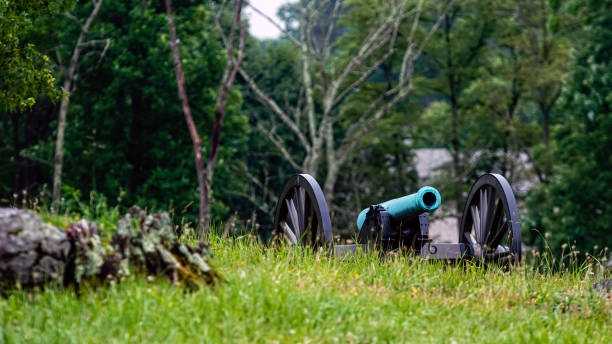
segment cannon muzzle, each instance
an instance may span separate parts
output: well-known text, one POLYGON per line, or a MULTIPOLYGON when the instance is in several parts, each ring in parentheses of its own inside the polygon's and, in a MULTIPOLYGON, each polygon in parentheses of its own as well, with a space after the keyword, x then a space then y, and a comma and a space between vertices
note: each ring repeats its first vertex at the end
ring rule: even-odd
MULTIPOLYGON (((424 212, 431 212, 437 209, 441 202, 441 197, 439 192, 434 187, 426 186, 419 189, 416 193, 383 202, 384 203, 378 204, 384 208, 391 218, 398 220, 406 220, 415 217, 424 212)), ((361 228, 366 219, 366 215, 370 208, 367 208, 362 210, 358 216, 357 221, 358 229, 361 230, 361 228)))

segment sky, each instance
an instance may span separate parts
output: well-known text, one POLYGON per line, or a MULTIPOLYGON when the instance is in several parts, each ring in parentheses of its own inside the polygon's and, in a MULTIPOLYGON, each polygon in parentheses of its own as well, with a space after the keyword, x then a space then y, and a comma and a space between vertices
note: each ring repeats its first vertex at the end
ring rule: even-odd
MULTIPOLYGON (((279 30, 266 19, 252 10, 249 5, 245 10, 249 19, 250 29, 250 34, 260 39, 276 39, 280 34, 279 30)), ((249 2, 260 11, 275 19, 276 22, 280 22, 276 14, 280 6, 286 3, 293 2, 296 0, 250 0, 249 2)))

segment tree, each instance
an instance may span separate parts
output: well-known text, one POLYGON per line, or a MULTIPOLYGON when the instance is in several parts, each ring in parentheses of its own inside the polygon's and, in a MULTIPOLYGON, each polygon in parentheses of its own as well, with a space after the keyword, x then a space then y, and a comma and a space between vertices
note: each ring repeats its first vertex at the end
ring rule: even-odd
MULTIPOLYGON (((219 139, 223 119, 226 111, 230 88, 233 83, 242 58, 244 44, 245 26, 240 22, 242 6, 242 0, 238 0, 237 7, 229 37, 225 37, 220 29, 227 52, 227 60, 220 83, 214 112, 215 116, 211 138, 208 160, 205 169, 202 154, 202 143, 192 116, 188 101, 175 26, 171 0, 165 0, 170 37, 169 44, 171 48, 173 57, 179 97, 181 101, 185 118, 193 144, 195 163, 200 194, 199 217, 199 231, 201 235, 207 234, 210 221, 210 202, 212 187, 213 172, 215 167, 220 143, 219 139), (237 60, 234 60, 234 42, 237 29, 240 29, 240 40, 237 60)), ((221 11, 216 17, 217 22, 221 11)))
POLYGON ((612 4, 604 1, 587 1, 575 1, 574 6, 585 9, 582 25, 586 39, 582 45, 577 48, 577 57, 562 95, 562 102, 565 112, 561 122, 553 131, 555 140, 553 158, 555 162, 554 175, 547 186, 531 195, 528 203, 529 211, 529 219, 532 224, 551 233, 548 240, 551 247, 555 252, 560 252, 562 243, 574 244, 577 250, 592 252, 594 246, 605 246, 612 243, 612 233, 609 228, 612 221, 612 66, 610 58, 612 51, 612 30, 608 24, 612 19, 612 4))
POLYGON ((300 84, 302 91, 296 104, 282 104, 278 96, 265 93, 258 83, 245 68, 239 68, 240 74, 257 98, 273 113, 280 123, 261 124, 259 128, 295 170, 309 173, 317 177, 321 172, 321 162, 325 162, 325 176, 324 190, 329 203, 334 199, 334 190, 340 169, 347 161, 363 138, 375 128, 380 120, 389 114, 396 104, 405 99, 413 90, 414 65, 422 53, 425 46, 437 28, 452 2, 442 5, 440 18, 421 33, 419 22, 423 9, 423 1, 419 1, 413 8, 404 0, 390 2, 313 0, 299 2, 299 37, 294 36, 275 23, 298 48, 300 55, 300 84), (396 71, 397 77, 383 87, 370 89, 375 95, 365 103, 359 112, 349 114, 342 109, 348 98, 363 90, 372 76, 384 63, 393 59, 399 60, 400 64, 396 71), (333 40, 345 12, 358 15, 366 14, 367 22, 362 22, 359 28, 353 27, 353 40, 360 43, 335 48, 333 40), (406 41, 403 49, 399 49, 398 41, 406 41), (408 17, 412 18, 412 22, 405 22, 408 17))
POLYGON ((65 77, 63 89, 66 94, 62 99, 60 105, 54 164, 53 187, 53 195, 54 211, 57 212, 57 203, 60 199, 63 161, 64 147, 64 139, 66 124, 66 118, 71 94, 73 91, 73 82, 76 76, 77 68, 81 51, 86 47, 102 43, 106 45, 105 52, 109 45, 109 40, 94 40, 85 42, 92 24, 101 7, 103 0, 97 0, 92 3, 93 7, 85 23, 81 26, 81 30, 73 50, 67 73, 65 77))
MULTIPOLYGON (((199 191, 193 175, 193 154, 191 139, 183 121, 176 121, 182 114, 181 103, 177 102, 175 77, 168 40, 166 10, 163 2, 134 0, 105 0, 88 35, 89 40, 108 39, 112 42, 101 61, 99 49, 86 49, 80 54, 77 80, 72 86, 79 89, 71 95, 65 138, 60 211, 88 211, 106 203, 124 210, 134 204, 152 210, 170 209, 187 220, 197 224, 199 191)), ((52 186, 56 132, 59 106, 45 97, 40 97, 32 109, 23 113, 0 114, 0 204, 27 204, 35 199, 51 201, 45 185, 52 186)), ((186 85, 193 93, 190 103, 195 122, 204 142, 209 142, 213 124, 216 96, 226 59, 221 38, 215 27, 211 10, 201 3, 180 1, 175 4, 175 16, 186 85)), ((232 192, 244 190, 249 185, 243 174, 232 169, 237 155, 248 150, 249 130, 247 114, 241 112, 242 96, 239 89, 232 87, 224 120, 213 184, 214 194, 210 202, 212 218, 221 219, 237 210, 241 214, 248 204, 232 192)), ((62 82, 83 22, 77 23, 72 17, 62 14, 41 19, 25 39, 35 44, 39 51, 49 56, 51 69, 62 82)), ((74 17, 87 18, 92 8, 91 1, 84 1, 70 11, 74 17)), ((229 26, 233 16, 227 10, 229 26)))
POLYGON ((47 0, 17 1, 1 0, 0 5, 0 53, 0 110, 8 112, 21 111, 30 108, 35 102, 40 93, 46 94, 56 100, 61 96, 61 92, 57 91, 54 84, 54 78, 49 68, 49 58, 35 49, 35 45, 23 38, 33 29, 35 21, 42 17, 63 11, 72 4, 72 0, 47 0))
POLYGON ((435 35, 425 52, 424 67, 432 77, 422 80, 422 86, 432 93, 434 101, 429 109, 434 111, 428 115, 428 122, 420 122, 425 125, 417 134, 422 145, 430 146, 440 144, 451 153, 451 173, 445 178, 454 202, 456 217, 463 213, 463 194, 467 174, 472 172, 473 168, 469 168, 472 149, 478 145, 470 146, 467 141, 468 126, 471 121, 467 118, 471 116, 471 101, 467 91, 477 77, 489 39, 492 35, 494 23, 497 19, 487 13, 490 8, 490 1, 463 1, 455 6, 442 17, 441 28, 435 35), (441 136, 443 140, 434 143, 432 139, 441 136), (442 118, 434 113, 443 110, 442 118), (448 106, 441 106, 440 101, 448 106), (442 100, 435 99, 440 96, 442 100))
POLYGON ((556 1, 530 0, 519 0, 512 2, 502 2, 495 5, 495 9, 502 17, 510 19, 500 31, 498 38, 500 49, 499 60, 506 61, 502 70, 492 72, 493 74, 502 75, 512 83, 512 95, 508 103, 514 105, 508 117, 510 126, 515 126, 512 131, 512 139, 518 142, 518 150, 526 153, 530 158, 539 181, 545 184, 552 171, 550 148, 550 128, 554 118, 554 107, 560 97, 563 77, 565 76, 570 58, 571 45, 569 39, 571 34, 576 28, 574 16, 568 13, 568 6, 556 1), (512 123, 520 103, 524 103, 522 111, 528 113, 523 123, 512 123), (534 134, 532 130, 519 127, 527 121, 533 122, 539 130, 535 135, 525 135, 525 133, 534 134))

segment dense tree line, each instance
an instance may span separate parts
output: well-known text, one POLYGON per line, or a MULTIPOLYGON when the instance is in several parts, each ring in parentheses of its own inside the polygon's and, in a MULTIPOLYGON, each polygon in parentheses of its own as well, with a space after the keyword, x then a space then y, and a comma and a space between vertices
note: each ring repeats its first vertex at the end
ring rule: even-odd
MULTIPOLYGON (((213 223, 225 222, 232 214, 268 227, 277 195, 287 177, 299 170, 315 175, 328 195, 336 226, 350 233, 355 215, 364 206, 413 191, 421 184, 413 162, 416 148, 445 148, 450 159, 429 182, 440 188, 450 216, 459 215, 471 183, 484 171, 503 173, 511 182, 528 182, 530 191, 520 195, 525 239, 544 248, 543 233, 550 233, 548 244, 556 251, 564 242, 588 251, 611 243, 612 86, 610 2, 598 0, 427 1, 303 0, 285 6, 280 10, 282 37, 264 42, 246 35, 242 63, 237 63, 238 51, 228 54, 227 34, 232 26, 237 3, 229 1, 174 0, 172 4, 190 108, 202 142, 210 142, 225 66, 238 64, 236 80, 229 90, 210 197, 213 223)), ((68 77, 73 79, 67 108, 60 211, 92 197, 123 208, 135 203, 153 209, 170 208, 196 221, 200 201, 190 135, 186 127, 177 87, 164 1, 104 0, 89 29, 72 76, 69 65, 86 21, 97 2, 35 1, 30 7, 0 0, 0 50, 1 115, 0 128, 0 204, 24 204, 36 197, 50 201, 59 115, 68 94, 59 93, 68 77)), ((209 156, 207 143, 202 145, 203 156, 209 156)))

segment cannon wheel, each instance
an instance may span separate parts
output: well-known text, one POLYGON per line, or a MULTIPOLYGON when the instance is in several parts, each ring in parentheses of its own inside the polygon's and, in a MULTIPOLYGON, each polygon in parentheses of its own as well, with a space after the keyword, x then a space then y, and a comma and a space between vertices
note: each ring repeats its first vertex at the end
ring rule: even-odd
POLYGON ((520 262, 522 250, 521 241, 520 220, 515 198, 511 188, 507 180, 499 174, 488 173, 481 176, 472 187, 467 200, 459 229, 459 241, 471 247, 472 255, 476 258, 503 263, 510 263, 514 264, 520 262))
POLYGON ((286 184, 277 202, 275 214, 274 228, 275 234, 280 237, 284 237, 286 241, 293 245, 309 246, 315 248, 324 247, 331 248, 332 244, 333 236, 329 211, 322 191, 316 180, 308 174, 298 174, 290 178, 286 184))

